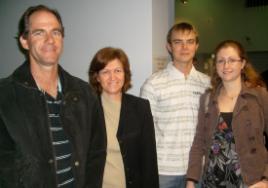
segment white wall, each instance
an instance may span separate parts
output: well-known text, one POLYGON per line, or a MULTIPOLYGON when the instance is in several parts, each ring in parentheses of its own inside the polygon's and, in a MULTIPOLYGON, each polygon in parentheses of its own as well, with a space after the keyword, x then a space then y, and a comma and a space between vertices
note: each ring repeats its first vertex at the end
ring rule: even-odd
MULTIPOLYGON (((0 0, 0 21, 1 25, 0 44, 0 77, 6 77, 18 66, 23 62, 24 58, 17 48, 15 37, 17 33, 17 25, 20 17, 27 7, 39 4, 44 4, 57 9, 61 14, 66 31, 64 52, 60 62, 63 67, 72 74, 81 78, 87 81, 88 79, 87 73, 90 61, 95 53, 101 48, 107 46, 112 46, 122 48, 127 54, 130 61, 132 73, 133 87, 129 92, 138 95, 140 87, 146 78, 152 73, 153 45, 152 39, 155 31, 154 38, 165 38, 166 32, 161 32, 157 33, 156 31, 165 31, 168 29, 170 20, 170 12, 173 17, 174 11, 169 11, 173 1, 153 0, 80 0, 75 1, 71 0, 54 1, 50 0, 0 0), (158 14, 158 18, 163 17, 161 20, 153 19, 153 13, 157 9, 153 10, 153 3, 157 7, 162 7, 162 12, 158 14), (153 20, 155 22, 159 21, 158 26, 153 28, 152 24, 153 20)), ((156 55, 165 53, 165 47, 160 50, 157 50, 156 55)), ((163 42, 155 41, 154 46, 163 46, 163 42)))
POLYGON ((166 65, 169 60, 170 60, 169 55, 166 49, 166 37, 167 33, 170 28, 174 23, 175 19, 175 9, 174 4, 175 4, 174 0, 167 0, 169 1, 161 0, 153 0, 153 18, 152 22, 153 34, 153 42, 152 40, 153 48, 153 71, 156 71, 162 68, 166 65))

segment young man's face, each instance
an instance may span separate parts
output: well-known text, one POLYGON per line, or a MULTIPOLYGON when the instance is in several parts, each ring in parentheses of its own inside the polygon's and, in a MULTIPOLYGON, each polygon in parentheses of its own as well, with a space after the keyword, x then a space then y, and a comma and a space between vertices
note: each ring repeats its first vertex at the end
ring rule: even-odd
POLYGON ((61 54, 63 49, 63 40, 62 29, 60 24, 57 19, 52 13, 45 11, 39 11, 34 13, 30 16, 29 23, 29 33, 26 39, 20 36, 20 41, 22 45, 25 49, 29 50, 29 54, 30 62, 39 64, 45 66, 50 66, 57 65, 61 54))
POLYGON ((192 63, 197 49, 198 49, 198 44, 196 40, 196 34, 194 31, 190 31, 186 30, 187 31, 173 31, 171 37, 171 43, 168 43, 167 46, 168 51, 172 54, 174 63, 192 63))

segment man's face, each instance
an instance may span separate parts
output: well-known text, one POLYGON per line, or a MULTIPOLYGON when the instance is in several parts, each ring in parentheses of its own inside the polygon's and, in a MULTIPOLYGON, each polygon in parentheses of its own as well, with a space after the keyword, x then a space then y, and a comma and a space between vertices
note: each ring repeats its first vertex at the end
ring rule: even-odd
POLYGON ((173 31, 171 37, 171 43, 168 43, 167 46, 168 51, 172 54, 174 63, 192 63, 194 57, 198 46, 196 39, 196 35, 193 31, 189 31, 185 30, 187 31, 173 31))
POLYGON ((39 11, 34 13, 30 16, 29 23, 29 33, 26 39, 20 36, 20 41, 22 45, 25 49, 29 50, 29 54, 30 62, 45 66, 50 66, 57 65, 61 54, 63 49, 63 40, 62 29, 60 24, 56 18, 52 13, 45 11, 39 11))

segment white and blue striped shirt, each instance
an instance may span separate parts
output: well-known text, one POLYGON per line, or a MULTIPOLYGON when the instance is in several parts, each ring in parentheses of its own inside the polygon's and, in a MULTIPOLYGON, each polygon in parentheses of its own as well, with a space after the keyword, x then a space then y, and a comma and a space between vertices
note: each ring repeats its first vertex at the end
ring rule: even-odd
POLYGON ((185 175, 188 165, 189 153, 195 133, 197 122, 197 118, 199 106, 199 98, 210 85, 210 80, 208 76, 196 70, 193 65, 188 77, 185 79, 185 75, 173 66, 170 62, 165 69, 155 73, 147 79, 141 89, 141 97, 148 99, 150 102, 152 112, 154 120, 156 139, 158 163, 159 174, 164 175, 185 175))

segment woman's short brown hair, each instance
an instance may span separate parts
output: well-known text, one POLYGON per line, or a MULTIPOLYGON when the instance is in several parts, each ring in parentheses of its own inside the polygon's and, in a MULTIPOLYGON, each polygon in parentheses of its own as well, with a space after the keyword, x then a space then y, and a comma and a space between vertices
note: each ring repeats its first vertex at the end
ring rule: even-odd
POLYGON ((118 59, 122 64, 125 76, 125 81, 122 90, 122 92, 126 92, 130 87, 131 89, 131 74, 129 62, 128 58, 126 54, 122 49, 110 47, 106 47, 101 49, 94 55, 94 56, 90 64, 89 70, 88 75, 89 73, 89 80, 91 85, 97 94, 101 94, 102 90, 102 88, 100 84, 97 79, 97 77, 100 71, 105 68, 108 63, 113 60, 118 59))

